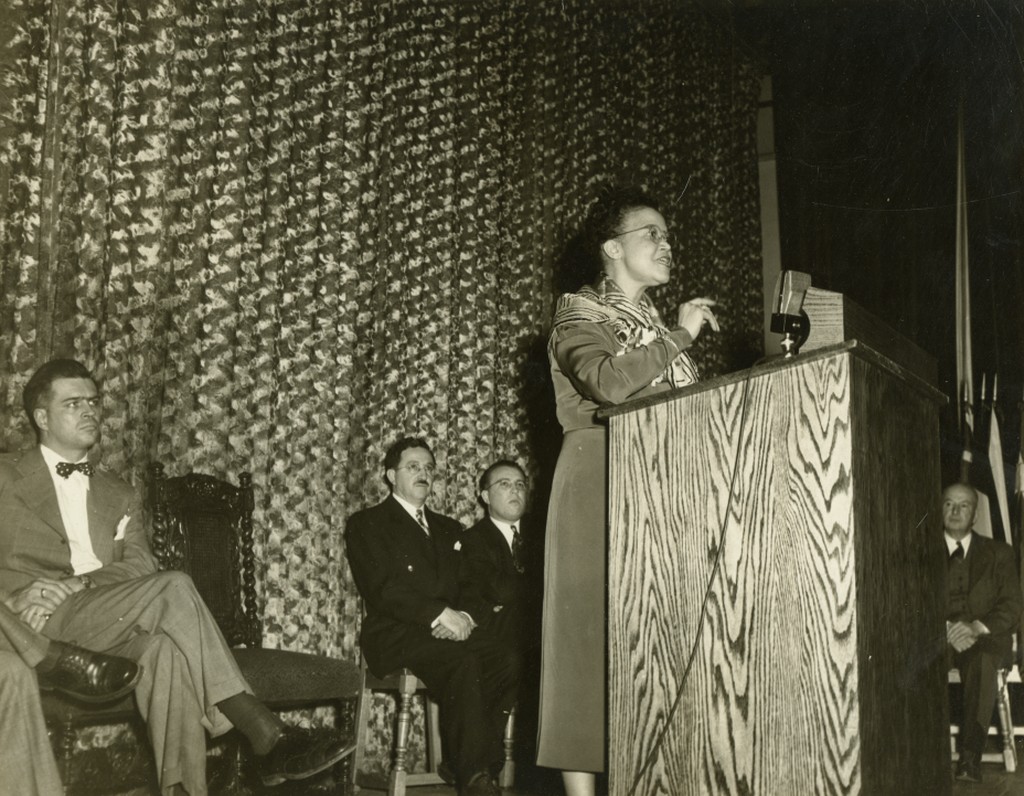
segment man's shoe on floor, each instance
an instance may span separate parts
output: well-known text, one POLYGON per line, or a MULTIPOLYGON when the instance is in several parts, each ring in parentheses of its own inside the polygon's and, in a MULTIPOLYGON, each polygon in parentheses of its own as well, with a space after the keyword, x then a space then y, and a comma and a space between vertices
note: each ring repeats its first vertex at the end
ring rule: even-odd
POLYGON ((459 790, 459 796, 501 796, 501 790, 491 778, 488 771, 481 771, 476 774, 470 779, 468 783, 459 790))
POLYGON ((37 670, 41 689, 48 690, 55 689, 75 699, 90 703, 101 703, 119 700, 131 692, 140 680, 142 668, 138 663, 127 658, 90 651, 74 645, 51 640, 47 657, 37 670), (48 665, 49 659, 55 659, 52 665, 48 665))
POLYGON ((960 759, 957 766, 955 776, 956 780, 977 783, 982 783, 980 754, 961 753, 960 759))
POLYGON ((258 772, 264 785, 271 786, 280 784, 287 780, 299 780, 307 778, 327 769, 355 750, 356 744, 333 729, 323 729, 313 730, 287 726, 269 754, 257 757, 258 772))

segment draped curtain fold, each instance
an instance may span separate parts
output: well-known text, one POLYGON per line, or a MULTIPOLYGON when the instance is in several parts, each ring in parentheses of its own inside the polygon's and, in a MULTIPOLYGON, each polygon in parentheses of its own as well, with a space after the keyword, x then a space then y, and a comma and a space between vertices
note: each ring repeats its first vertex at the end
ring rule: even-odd
POLYGON ((659 195, 678 244, 676 280, 654 296, 665 311, 684 297, 706 293, 722 302, 729 336, 700 346, 696 356, 708 374, 736 365, 729 352, 760 338, 760 272, 754 127, 758 94, 757 72, 733 48, 732 31, 686 3, 502 0, 432 3, 410 0, 11 0, 12 31, 1 61, 4 98, 0 160, 0 446, 12 450, 32 443, 20 404, 20 392, 33 368, 54 354, 81 358, 100 378, 105 416, 104 462, 138 483, 150 461, 235 478, 242 469, 253 472, 266 645, 356 656, 359 604, 344 557, 345 516, 383 496, 380 461, 387 444, 404 432, 429 438, 442 471, 433 505, 467 522, 476 514, 475 476, 490 459, 512 455, 534 471, 553 435, 536 434, 545 373, 536 358, 548 329, 555 263, 599 185, 612 179, 642 182, 659 195))

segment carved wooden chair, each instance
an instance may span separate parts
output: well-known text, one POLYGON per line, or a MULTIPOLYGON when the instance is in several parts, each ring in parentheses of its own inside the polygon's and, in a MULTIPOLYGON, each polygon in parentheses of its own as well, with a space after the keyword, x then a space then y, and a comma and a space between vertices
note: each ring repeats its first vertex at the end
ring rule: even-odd
MULTIPOLYGON (((147 510, 151 518, 153 550, 162 569, 178 569, 190 575, 232 649, 241 670, 257 697, 274 711, 336 704, 339 716, 356 712, 353 702, 361 694, 362 674, 357 664, 320 655, 261 648, 261 620, 257 603, 252 517, 254 499, 250 474, 242 473, 237 487, 208 475, 193 473, 171 478, 165 476, 162 464, 153 464, 147 486, 147 510)), ((82 778, 72 771, 71 761, 77 726, 138 721, 131 697, 111 706, 87 707, 50 693, 44 695, 44 714, 58 726, 57 752, 66 791, 82 778)), ((228 756, 233 762, 225 783, 211 784, 211 792, 225 793, 235 790, 241 780, 241 759, 236 741, 228 756)), ((339 790, 347 789, 348 776, 338 776, 339 790)))

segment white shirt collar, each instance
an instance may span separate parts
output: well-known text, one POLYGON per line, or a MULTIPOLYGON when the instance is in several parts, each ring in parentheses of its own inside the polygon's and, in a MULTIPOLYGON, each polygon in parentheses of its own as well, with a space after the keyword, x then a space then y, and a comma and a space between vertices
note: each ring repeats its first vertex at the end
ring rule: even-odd
MULTIPOLYGON (((55 468, 56 464, 68 460, 44 444, 40 443, 39 447, 44 459, 51 468, 55 468)), ((74 464, 88 461, 88 455, 86 454, 76 461, 70 462, 74 464)))
POLYGON ((498 529, 502 534, 511 549, 513 535, 512 526, 516 524, 517 530, 520 523, 518 520, 514 523, 510 523, 496 518, 491 515, 488 515, 490 520, 498 529))
MULTIPOLYGON (((48 467, 51 478, 55 483, 60 483, 59 479, 63 481, 69 480, 56 475, 56 465, 67 460, 62 456, 40 442, 39 449, 48 467)), ((79 472, 74 472, 68 478, 79 478, 83 479, 88 491, 90 481, 85 475, 79 472)), ((75 462, 70 463, 75 464, 88 461, 87 454, 75 462)))
POLYGON ((510 537, 512 533, 512 526, 514 525, 518 528, 520 521, 516 521, 513 523, 501 520, 489 515, 489 518, 494 525, 504 532, 506 532, 506 530, 510 537))
POLYGON ((944 533, 948 552, 951 556, 956 547, 958 541, 959 541, 964 551, 964 556, 966 557, 971 541, 973 534, 972 532, 968 532, 962 540, 955 540, 949 533, 944 533))
POLYGON ((400 497, 396 493, 392 492, 392 496, 407 513, 415 520, 418 511, 423 510, 425 517, 426 506, 417 507, 400 497))

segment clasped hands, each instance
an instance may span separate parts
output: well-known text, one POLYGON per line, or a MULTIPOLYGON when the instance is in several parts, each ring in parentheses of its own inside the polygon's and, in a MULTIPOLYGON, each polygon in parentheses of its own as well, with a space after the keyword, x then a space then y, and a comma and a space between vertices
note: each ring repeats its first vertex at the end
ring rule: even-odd
POLYGON ((445 608, 437 619, 437 624, 430 630, 435 638, 456 641, 465 641, 470 635, 476 624, 468 613, 449 608, 445 608))
POLYGON ((718 332, 720 328, 719 324, 711 309, 717 303, 711 299, 699 297, 690 300, 679 306, 678 311, 677 326, 686 329, 690 334, 693 340, 697 339, 702 330, 705 323, 709 325, 713 331, 718 332))
POLYGON ((975 644, 979 636, 987 634, 988 630, 980 621, 976 620, 970 622, 959 621, 953 622, 947 622, 947 642, 958 652, 963 652, 975 644))
POLYGON ((85 588, 78 576, 60 580, 41 577, 34 580, 27 585, 11 593, 4 601, 7 607, 35 631, 41 631, 52 614, 69 596, 85 588))

